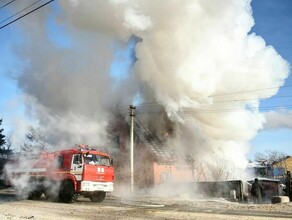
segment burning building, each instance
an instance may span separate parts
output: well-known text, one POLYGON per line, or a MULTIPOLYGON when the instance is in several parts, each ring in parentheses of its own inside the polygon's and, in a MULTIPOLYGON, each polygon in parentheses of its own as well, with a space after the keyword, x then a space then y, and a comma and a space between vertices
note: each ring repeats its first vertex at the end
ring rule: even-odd
MULTIPOLYGON (((121 114, 126 113, 129 103, 141 103, 141 124, 164 143, 158 148, 146 143, 158 141, 150 136, 141 137, 137 134, 137 152, 141 151, 136 157, 138 163, 145 157, 149 158, 152 165, 144 164, 141 169, 141 176, 148 175, 147 170, 156 169, 147 179, 150 185, 168 180, 173 172, 188 177, 200 179, 222 179, 230 177, 240 177, 247 164, 246 155, 251 147, 249 143, 265 123, 265 117, 259 110, 259 100, 275 95, 289 73, 289 65, 272 46, 267 46, 263 38, 250 31, 254 23, 250 0, 203 1, 185 0, 162 1, 150 0, 116 0, 94 1, 67 0, 58 2, 41 13, 35 13, 29 21, 21 19, 18 27, 22 40, 12 45, 20 64, 14 78, 23 95, 20 99, 33 123, 46 134, 46 143, 53 148, 72 146, 77 143, 85 143, 91 146, 108 146, 110 134, 108 130, 117 132, 119 137, 126 136, 126 128, 109 129, 116 117, 112 110, 118 106, 121 114), (167 161, 188 156, 190 172, 184 167, 170 167, 167 161), (263 92, 250 92, 262 88, 272 88, 263 92), (164 159, 162 163, 159 158, 161 148, 164 159), (206 167, 214 167, 207 172, 206 167), (226 174, 224 170, 231 171, 226 174)), ((25 120, 15 120, 14 146, 26 129, 25 120)), ((121 137, 118 141, 122 153, 127 151, 127 139, 121 137)), ((19 1, 11 7, 24 8, 25 3, 19 1)), ((120 165, 121 179, 125 169, 120 165)), ((113 147, 108 150, 115 154, 117 150, 113 147)))
MULTIPOLYGON (((174 130, 166 137, 164 133, 159 136, 159 133, 156 133, 145 127, 141 121, 137 119, 134 124, 134 175, 135 189, 139 191, 147 191, 155 188, 164 187, 172 187, 176 184, 180 184, 188 187, 196 182, 211 180, 220 181, 230 178, 231 171, 225 164, 223 168, 218 164, 214 165, 200 161, 191 150, 187 154, 184 150, 180 151, 167 145, 169 138, 174 135, 174 130), (185 183, 190 183, 189 186, 185 183)), ((113 141, 118 144, 116 145, 118 149, 115 155, 116 181, 117 185, 125 185, 130 186, 130 159, 129 136, 130 126, 120 118, 119 120, 114 120, 119 123, 113 126, 114 132, 109 132, 115 134, 113 141)))

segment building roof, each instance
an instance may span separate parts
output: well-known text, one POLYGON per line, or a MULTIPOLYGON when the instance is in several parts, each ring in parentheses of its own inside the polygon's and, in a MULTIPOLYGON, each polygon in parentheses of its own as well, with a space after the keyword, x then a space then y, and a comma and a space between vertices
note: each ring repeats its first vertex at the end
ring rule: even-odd
POLYGON ((147 129, 141 125, 141 123, 136 121, 135 126, 135 134, 138 135, 138 136, 143 143, 149 150, 152 153, 156 160, 158 160, 160 162, 168 162, 173 161, 174 156, 174 152, 173 152, 166 146, 163 143, 159 138, 148 129, 147 129))
POLYGON ((275 164, 281 163, 291 158, 292 158, 291 156, 287 156, 278 161, 274 161, 272 164, 274 165, 275 164))

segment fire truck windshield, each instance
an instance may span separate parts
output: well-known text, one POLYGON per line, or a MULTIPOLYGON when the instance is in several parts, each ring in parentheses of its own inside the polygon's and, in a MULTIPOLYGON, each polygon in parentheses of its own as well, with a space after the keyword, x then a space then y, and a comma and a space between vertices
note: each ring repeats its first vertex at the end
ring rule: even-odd
POLYGON ((91 154, 84 154, 84 158, 85 164, 97 165, 110 166, 110 161, 109 157, 99 155, 91 154))

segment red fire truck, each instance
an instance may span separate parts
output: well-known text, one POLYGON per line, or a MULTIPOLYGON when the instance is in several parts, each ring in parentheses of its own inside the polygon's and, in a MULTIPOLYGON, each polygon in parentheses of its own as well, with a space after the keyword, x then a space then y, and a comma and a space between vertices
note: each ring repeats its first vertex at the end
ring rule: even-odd
POLYGON ((46 198, 67 203, 71 203, 76 201, 79 194, 89 198, 94 202, 102 202, 105 198, 107 192, 113 192, 114 173, 113 162, 109 155, 83 145, 80 145, 76 148, 51 152, 43 152, 36 157, 31 157, 25 164, 23 159, 16 159, 8 164, 6 168, 7 176, 9 181, 16 189, 21 185, 19 181, 26 180, 25 191, 22 186, 22 193, 26 192, 28 199, 38 199, 44 194, 46 198))

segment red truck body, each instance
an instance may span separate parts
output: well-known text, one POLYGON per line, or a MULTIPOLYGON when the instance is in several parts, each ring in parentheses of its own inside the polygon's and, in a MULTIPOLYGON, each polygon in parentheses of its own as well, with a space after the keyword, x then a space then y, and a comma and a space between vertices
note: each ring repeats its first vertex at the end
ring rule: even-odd
POLYGON ((9 163, 6 169, 8 179, 10 180, 11 184, 17 188, 22 185, 17 180, 27 179, 27 183, 25 186, 25 191, 29 199, 38 199, 43 194, 48 198, 68 203, 73 202, 77 200, 78 195, 83 195, 90 198, 94 202, 100 202, 104 200, 106 193, 113 192, 114 173, 113 162, 109 155, 87 147, 80 144, 78 148, 49 152, 43 152, 36 156, 31 157, 29 160, 30 166, 23 165, 23 161, 19 159, 14 160, 13 162, 9 163))

